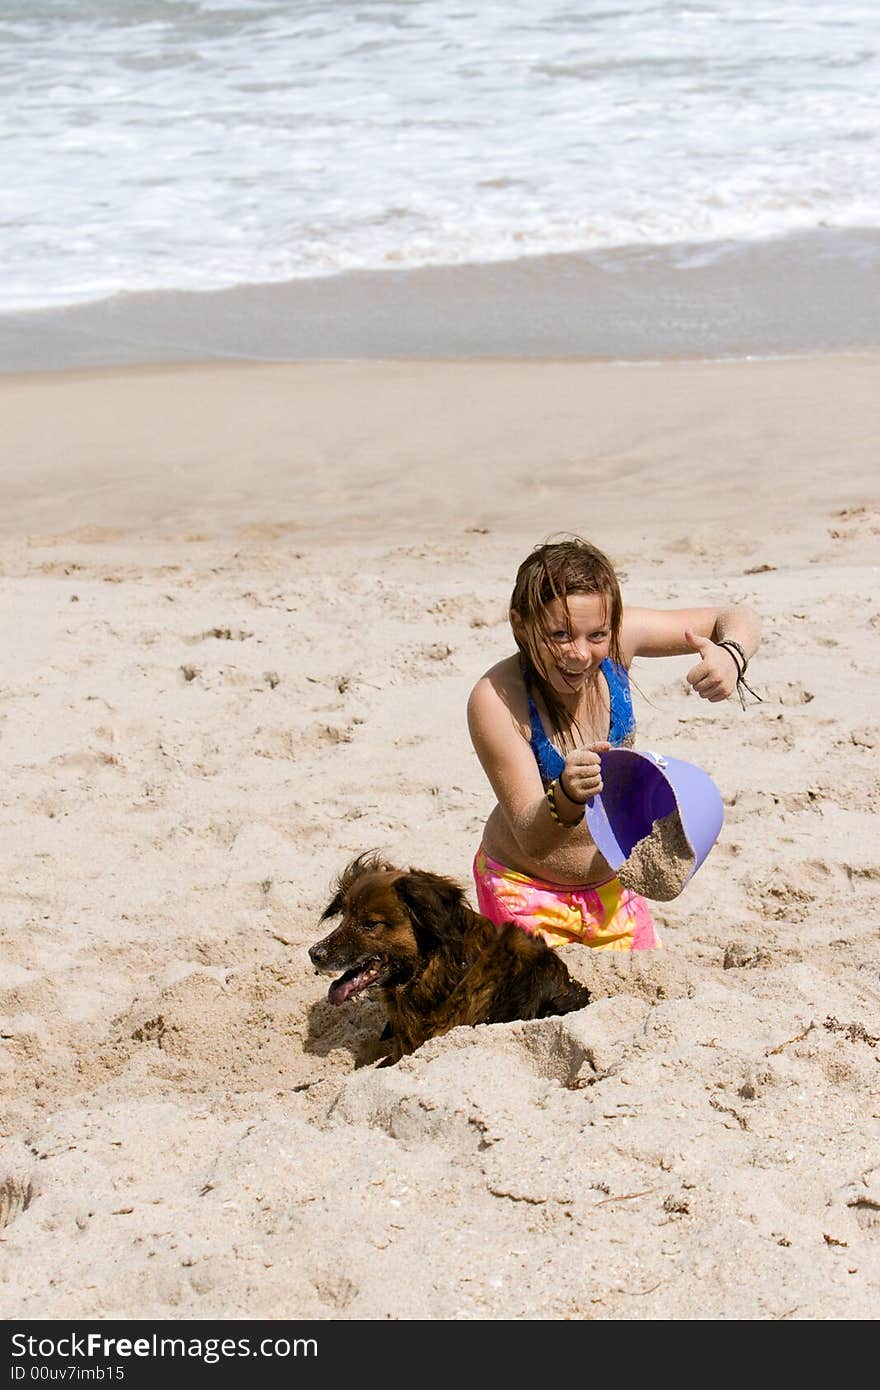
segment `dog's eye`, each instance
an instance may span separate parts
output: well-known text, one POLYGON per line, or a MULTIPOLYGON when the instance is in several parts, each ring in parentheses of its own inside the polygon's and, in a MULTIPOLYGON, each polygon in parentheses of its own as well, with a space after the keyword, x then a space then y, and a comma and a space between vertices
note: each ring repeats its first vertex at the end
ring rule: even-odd
POLYGON ((366 919, 364 923, 364 928, 367 930, 376 930, 382 928, 386 925, 383 919, 374 918, 372 919, 366 919))

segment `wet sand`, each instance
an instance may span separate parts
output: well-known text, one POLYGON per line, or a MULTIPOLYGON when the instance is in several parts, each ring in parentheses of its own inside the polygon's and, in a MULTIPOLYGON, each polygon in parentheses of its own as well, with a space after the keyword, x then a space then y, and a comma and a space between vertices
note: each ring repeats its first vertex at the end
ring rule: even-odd
POLYGON ((872 229, 819 228, 763 241, 609 248, 591 253, 526 257, 494 263, 353 272, 210 292, 159 291, 124 294, 72 306, 0 313, 0 371, 69 369, 78 367, 239 360, 510 358, 605 358, 637 361, 824 353, 880 347, 876 307, 880 290, 880 233, 872 229))

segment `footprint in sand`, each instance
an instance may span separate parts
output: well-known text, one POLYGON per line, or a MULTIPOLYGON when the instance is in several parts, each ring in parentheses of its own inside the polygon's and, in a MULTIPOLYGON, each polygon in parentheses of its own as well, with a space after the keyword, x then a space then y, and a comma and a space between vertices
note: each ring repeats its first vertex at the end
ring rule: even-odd
POLYGON ((360 1292, 359 1286, 355 1284, 345 1275, 338 1272, 321 1276, 314 1280, 313 1287, 322 1304, 342 1315, 360 1292))
MULTIPOLYGON (((302 531, 303 527, 302 522, 290 520, 288 521, 266 522, 252 522, 239 526, 237 533, 245 539, 256 540, 269 540, 282 538, 293 532, 302 531)), ((297 554, 292 558, 302 558, 302 554, 297 554)))
POLYGON ((68 576, 84 570, 84 566, 75 562, 65 561, 45 561, 34 567, 37 572, 48 576, 68 576))
POLYGON ((774 920, 783 920, 796 923, 804 920, 816 898, 815 894, 800 886, 782 881, 763 884, 759 894, 761 912, 764 917, 774 920))
POLYGON ((33 1154, 19 1141, 9 1141, 0 1145, 0 1230, 5 1229, 24 1211, 28 1208, 37 1192, 32 1174, 33 1154))
POLYGON ((465 619, 471 628, 480 628, 496 626, 507 622, 507 615, 501 605, 491 605, 485 602, 475 593, 456 596, 444 596, 429 605, 427 612, 433 616, 452 620, 465 619))
POLYGON ((880 1237, 880 1166, 865 1171, 859 1179, 849 1185, 844 1193, 847 1208, 854 1214, 858 1226, 861 1231, 880 1237))
POLYGON ((722 966, 724 970, 739 969, 753 969, 765 965, 769 965, 773 959, 772 953, 752 943, 736 942, 730 942, 725 946, 722 966))
POLYGON ((276 672, 252 673, 233 666, 223 666, 207 671, 193 663, 184 663, 178 668, 186 684, 197 682, 200 688, 213 691, 241 688, 246 688, 250 690, 273 689, 279 684, 280 678, 276 672))
POLYGON ((115 755, 102 750, 94 751, 84 751, 58 755, 50 760, 51 766, 62 769, 77 772, 91 772, 100 768, 121 766, 120 759, 115 755))
POLYGON ((118 529, 95 526, 85 526, 62 533, 27 536, 27 544, 33 548, 50 548, 60 545, 72 543, 83 544, 95 544, 110 543, 123 539, 125 532, 118 529))
POLYGON ((851 742, 856 746, 874 750, 880 745, 880 725, 873 724, 861 726, 850 731, 849 737, 851 742))
POLYGON ((836 524, 828 530, 830 537, 835 540, 850 541, 880 535, 880 508, 871 504, 845 508, 831 515, 836 524))
POLYGON ((253 631, 225 626, 216 626, 200 633, 181 639, 191 645, 209 640, 230 641, 245 641, 254 636, 253 631))
POLYGON ((270 759, 296 761, 302 758, 305 753, 352 742, 355 735, 356 720, 349 724, 339 725, 319 724, 300 730, 292 730, 288 728, 260 729, 256 731, 255 756, 270 759))
POLYGON ((799 682, 788 681, 783 683, 769 684, 761 689, 765 703, 775 703, 790 707, 811 703, 815 697, 813 692, 808 689, 799 682))
POLYGON ((712 532, 692 533, 667 543, 663 548, 668 553, 715 559, 740 555, 749 555, 754 549, 754 540, 750 535, 727 532, 712 532))
POLYGON ((396 664, 396 672, 405 680, 418 680, 426 676, 431 676, 440 671, 448 672, 455 669, 454 663, 448 664, 455 650, 444 641, 420 646, 406 653, 396 664))

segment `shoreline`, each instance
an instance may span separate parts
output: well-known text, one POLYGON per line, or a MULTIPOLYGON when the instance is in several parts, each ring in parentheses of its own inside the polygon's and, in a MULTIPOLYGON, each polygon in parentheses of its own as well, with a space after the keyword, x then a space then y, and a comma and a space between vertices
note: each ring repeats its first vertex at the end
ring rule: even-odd
POLYGON ((76 365, 54 368, 0 369, 0 383, 21 382, 85 381, 101 376, 122 378, 137 374, 167 374, 226 370, 319 367, 405 367, 410 364, 426 367, 521 367, 576 366, 628 370, 649 370, 655 368, 719 367, 763 364, 827 362, 841 360, 862 360, 880 357, 879 343, 833 349, 807 348, 776 352, 709 356, 685 352, 650 358, 620 357, 604 354, 581 354, 547 353, 537 356, 498 353, 494 354, 413 356, 405 354, 383 356, 254 358, 237 356, 169 359, 153 361, 76 365))
POLYGON ((867 350, 880 346, 880 333, 874 308, 880 293, 880 231, 819 229, 758 242, 667 248, 623 247, 600 252, 530 257, 477 264, 347 272, 331 276, 209 291, 144 291, 71 306, 0 313, 0 373, 78 368, 229 360, 259 362, 386 360, 719 360, 867 350))

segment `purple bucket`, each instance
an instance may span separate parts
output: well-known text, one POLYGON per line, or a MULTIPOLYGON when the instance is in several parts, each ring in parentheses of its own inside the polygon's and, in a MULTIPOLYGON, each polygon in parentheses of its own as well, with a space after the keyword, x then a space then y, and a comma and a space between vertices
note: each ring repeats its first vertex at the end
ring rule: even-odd
POLYGON ((586 822, 595 843, 615 873, 627 859, 636 844, 650 834, 654 823, 677 810, 684 835, 696 859, 686 881, 692 877, 704 861, 719 835, 723 820, 723 804, 719 790, 709 775, 698 766, 653 752, 616 748, 600 754, 603 785, 602 793, 587 803, 586 822))

